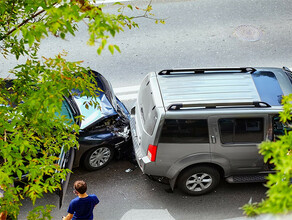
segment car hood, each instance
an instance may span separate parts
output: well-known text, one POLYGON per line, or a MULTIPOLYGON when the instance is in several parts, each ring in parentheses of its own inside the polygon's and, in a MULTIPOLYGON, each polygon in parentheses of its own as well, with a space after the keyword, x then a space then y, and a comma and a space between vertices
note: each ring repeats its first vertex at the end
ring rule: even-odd
POLYGON ((118 114, 117 113, 105 95, 101 93, 96 99, 96 103, 100 106, 94 107, 94 105, 88 105, 88 110, 84 104, 84 102, 89 102, 94 99, 90 97, 81 96, 83 97, 76 96, 73 96, 73 98, 78 107, 80 114, 84 116, 81 122, 80 129, 84 129, 89 126, 93 123, 102 118, 114 115, 118 114))

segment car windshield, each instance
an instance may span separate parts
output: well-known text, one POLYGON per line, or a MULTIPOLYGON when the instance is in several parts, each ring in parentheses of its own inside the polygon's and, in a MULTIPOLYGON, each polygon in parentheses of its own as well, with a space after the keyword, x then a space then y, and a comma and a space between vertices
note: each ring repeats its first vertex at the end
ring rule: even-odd
MULTIPOLYGON (((115 110, 116 111, 118 110, 116 98, 112 87, 111 83, 104 78, 101 74, 95 71, 92 70, 87 73, 89 74, 93 74, 95 79, 95 81, 97 84, 98 89, 96 91, 97 96, 101 96, 105 95, 112 106, 115 110)), ((79 96, 80 98, 82 95, 82 90, 76 88, 71 90, 71 94, 75 97, 79 96)))
POLYGON ((81 123, 80 128, 83 129, 89 126, 93 123, 102 118, 107 117, 113 115, 117 114, 116 113, 111 104, 108 100, 104 94, 101 95, 96 98, 96 101, 99 106, 95 107, 94 105, 89 105, 86 107, 85 103, 92 101, 92 98, 83 96, 81 97, 77 96, 73 96, 73 98, 79 108, 80 114, 84 116, 81 123))
POLYGON ((101 74, 97 75, 99 76, 99 80, 102 81, 102 82, 104 86, 102 87, 106 87, 104 89, 105 94, 108 98, 111 104, 116 111, 117 111, 117 103, 111 83, 104 78, 101 74))
MULTIPOLYGON (((66 100, 64 100, 63 99, 62 104, 60 115, 63 116, 65 116, 67 120, 68 119, 69 120, 69 124, 71 124, 71 126, 74 122, 74 118, 73 113, 71 109, 66 100)), ((57 116, 60 114, 57 112, 54 114, 57 116)))

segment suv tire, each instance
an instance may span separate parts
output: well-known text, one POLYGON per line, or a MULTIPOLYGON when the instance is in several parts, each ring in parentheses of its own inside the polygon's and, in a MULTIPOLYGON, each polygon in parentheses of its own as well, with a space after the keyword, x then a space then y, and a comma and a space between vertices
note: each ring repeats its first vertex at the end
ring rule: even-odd
POLYGON ((114 151, 113 151, 112 147, 106 146, 100 146, 95 148, 94 148, 86 152, 83 163, 85 169, 91 171, 97 170, 102 168, 108 164, 112 159, 114 155, 114 151))
POLYGON ((211 191, 219 184, 220 180, 220 176, 219 172, 215 169, 211 167, 205 166, 196 166, 198 167, 193 167, 186 170, 182 173, 178 179, 178 187, 184 192, 190 195, 198 195, 205 194, 211 191))

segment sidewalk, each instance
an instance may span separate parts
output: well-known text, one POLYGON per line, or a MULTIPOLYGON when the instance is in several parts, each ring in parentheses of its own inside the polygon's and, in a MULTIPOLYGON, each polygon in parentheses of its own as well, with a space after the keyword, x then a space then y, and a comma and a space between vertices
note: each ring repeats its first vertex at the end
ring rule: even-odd
POLYGON ((131 209, 123 215, 123 217, 119 220, 137 220, 135 219, 144 220, 150 220, 148 219, 155 220, 175 220, 170 214, 167 209, 131 209))
MULTIPOLYGON (((150 220, 148 219, 155 220, 175 220, 175 218, 169 213, 167 209, 131 209, 123 215, 123 217, 119 220, 137 220, 135 219, 144 220, 150 220)), ((227 220, 291 220, 292 218, 292 212, 291 214, 283 216, 284 215, 275 215, 267 214, 255 217, 244 217, 246 216, 224 219, 227 220)))
POLYGON ((255 217, 243 217, 233 218, 225 219, 228 220, 291 220, 292 218, 292 212, 291 214, 285 215, 274 215, 268 214, 262 215, 255 217))

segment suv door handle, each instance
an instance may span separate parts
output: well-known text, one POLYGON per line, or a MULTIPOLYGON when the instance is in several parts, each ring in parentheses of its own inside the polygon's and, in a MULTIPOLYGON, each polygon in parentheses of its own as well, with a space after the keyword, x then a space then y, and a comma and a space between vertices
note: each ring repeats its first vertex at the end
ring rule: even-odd
POLYGON ((216 143, 216 139, 215 136, 211 136, 211 141, 214 145, 216 143))

